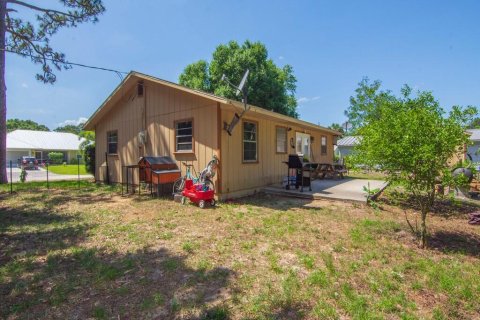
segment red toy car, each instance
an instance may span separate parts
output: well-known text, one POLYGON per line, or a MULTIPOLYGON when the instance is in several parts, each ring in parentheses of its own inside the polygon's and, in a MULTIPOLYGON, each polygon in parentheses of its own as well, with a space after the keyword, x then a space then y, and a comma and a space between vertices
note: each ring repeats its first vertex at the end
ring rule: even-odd
POLYGON ((205 208, 207 202, 212 206, 215 206, 215 202, 214 195, 215 194, 214 190, 210 189, 208 185, 203 183, 193 183, 192 179, 186 179, 184 188, 182 192, 182 196, 181 203, 185 204, 188 197, 190 201, 198 204, 200 208, 205 208))

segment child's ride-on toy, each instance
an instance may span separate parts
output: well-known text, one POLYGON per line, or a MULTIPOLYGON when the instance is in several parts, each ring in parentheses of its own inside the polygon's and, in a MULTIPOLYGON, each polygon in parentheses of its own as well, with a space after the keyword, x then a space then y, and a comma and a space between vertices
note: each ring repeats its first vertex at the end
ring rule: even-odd
POLYGON ((174 183, 173 192, 174 190, 174 196, 181 194, 181 203, 185 205, 187 197, 192 202, 198 204, 200 208, 204 208, 208 202, 211 206, 215 206, 215 187, 212 180, 215 175, 219 160, 214 154, 212 161, 211 159, 206 168, 201 172, 199 178, 197 179, 192 178, 189 167, 192 165, 187 165, 187 172, 186 176, 179 179, 174 183))
POLYGON ((185 205, 187 197, 192 202, 196 203, 201 208, 205 208, 207 202, 212 206, 215 206, 214 191, 209 188, 208 185, 201 183, 193 183, 193 180, 189 179, 185 181, 185 186, 182 192, 182 197, 181 202, 185 205))

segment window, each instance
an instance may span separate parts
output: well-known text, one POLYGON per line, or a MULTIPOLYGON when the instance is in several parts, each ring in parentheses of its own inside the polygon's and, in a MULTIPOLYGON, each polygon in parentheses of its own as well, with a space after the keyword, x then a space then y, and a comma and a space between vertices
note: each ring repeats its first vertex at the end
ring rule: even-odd
POLYGON ((327 153, 327 138, 326 136, 322 136, 321 139, 321 153, 322 155, 326 155, 327 153))
POLYGON ((179 121, 175 123, 176 151, 182 152, 185 151, 193 151, 193 123, 192 119, 187 121, 179 121))
POLYGON ((277 127, 276 130, 276 152, 279 153, 287 153, 287 128, 283 127, 277 127))
POLYGON ((258 139, 257 134, 257 124, 253 122, 243 122, 243 162, 255 162, 258 160, 257 153, 257 143, 258 139))
POLYGON ((296 153, 305 157, 308 158, 310 157, 310 135, 308 134, 296 132, 296 153))
POLYGON ((118 144, 118 132, 116 129, 115 131, 111 131, 107 132, 107 146, 108 154, 117 154, 118 144))

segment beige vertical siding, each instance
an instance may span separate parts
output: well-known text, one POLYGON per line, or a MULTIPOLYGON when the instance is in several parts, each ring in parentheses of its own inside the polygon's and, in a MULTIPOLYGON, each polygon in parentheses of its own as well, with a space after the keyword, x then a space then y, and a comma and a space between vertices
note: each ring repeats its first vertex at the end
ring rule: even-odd
MULTIPOLYGON (((286 161, 289 153, 296 152, 290 146, 290 138, 295 139, 295 132, 304 132, 314 137, 312 148, 314 162, 329 163, 333 162, 333 135, 327 131, 307 129, 297 124, 265 115, 261 115, 252 111, 247 112, 230 137, 223 129, 223 122, 230 122, 234 114, 233 107, 220 104, 212 100, 171 87, 144 81, 144 96, 138 97, 135 86, 122 93, 123 97, 114 106, 96 125, 96 180, 106 181, 106 166, 108 162, 110 182, 123 182, 122 166, 136 164, 142 155, 169 156, 174 159, 185 175, 185 167, 182 162, 192 163, 197 173, 205 167, 215 153, 220 159, 220 169, 216 180, 217 188, 223 199, 244 192, 248 192, 266 185, 280 183, 286 174, 286 165, 281 162, 286 161), (258 122, 258 163, 242 163, 242 123, 243 119, 258 122), (194 151, 177 153, 175 149, 175 121, 193 119, 194 151), (287 142, 287 153, 281 154, 276 152, 276 126, 289 127, 287 142), (107 149, 107 131, 118 130, 118 154, 105 156, 107 149), (321 135, 327 136, 327 155, 320 155, 321 135), (144 129, 147 133, 147 141, 145 146, 139 146, 138 133, 144 129)), ((138 183, 138 175, 134 175, 132 182, 138 183)))
MULTIPOLYGON (((314 141, 311 146, 314 158, 311 161, 321 163, 333 163, 333 142, 334 136, 329 132, 318 130, 305 129, 294 123, 281 122, 273 118, 267 118, 259 115, 253 112, 247 112, 244 117, 234 129, 232 136, 229 136, 224 130, 221 134, 222 168, 221 174, 222 176, 222 187, 223 197, 227 198, 231 195, 239 194, 243 191, 251 191, 256 188, 271 184, 280 184, 287 172, 287 168, 283 161, 287 161, 289 153, 295 153, 295 150, 290 147, 290 138, 295 139, 295 133, 300 132, 307 133, 314 137, 314 141), (258 123, 258 162, 254 163, 243 163, 242 158, 242 121, 252 121, 258 123), (280 126, 291 128, 287 133, 287 153, 276 153, 276 127, 280 126), (327 154, 322 156, 320 150, 321 136, 323 135, 327 137, 327 154)), ((221 114, 222 121, 229 123, 234 115, 234 111, 223 108, 221 114)))
MULTIPOLYGON (((107 115, 102 118, 96 126, 96 179, 100 181, 106 181, 106 164, 108 160, 110 182, 122 182, 122 165, 136 164, 140 156, 147 155, 172 157, 184 173, 185 169, 181 162, 186 161, 191 162, 198 173, 211 159, 217 148, 217 106, 216 102, 171 88, 146 82, 143 97, 138 97, 134 88, 125 93, 123 98, 107 115), (174 122, 183 119, 193 119, 194 153, 175 153, 175 137, 174 122), (107 131, 118 130, 118 154, 105 156, 107 149, 107 131), (138 133, 143 130, 147 130, 147 144, 142 148, 138 142, 138 133)), ((134 176, 134 183, 138 182, 138 175, 134 176)))

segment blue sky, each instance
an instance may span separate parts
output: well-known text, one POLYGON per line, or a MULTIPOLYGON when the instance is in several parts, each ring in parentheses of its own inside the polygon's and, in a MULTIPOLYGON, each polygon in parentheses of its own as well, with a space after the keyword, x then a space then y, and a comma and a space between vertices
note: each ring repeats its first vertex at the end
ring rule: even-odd
MULTIPOLYGON (((480 105, 480 1, 268 1, 104 0, 107 10, 98 23, 81 25, 75 29, 63 29, 52 38, 51 45, 66 54, 69 61, 126 71, 135 70, 175 82, 186 65, 200 59, 209 59, 215 47, 230 40, 242 42, 247 39, 265 43, 273 60, 279 65, 292 64, 296 76, 300 118, 323 125, 345 121, 343 114, 358 83, 364 77, 382 80, 384 88, 397 92, 403 83, 407 83, 416 89, 432 91, 444 108, 449 109, 453 105, 480 105)), ((28 60, 7 54, 7 118, 31 119, 48 126, 52 129, 68 120, 74 122, 81 118, 89 117, 118 84, 120 80, 115 74, 76 67, 71 70, 59 72, 57 83, 53 86, 40 83, 33 77, 40 68, 28 60)), ((44 6, 56 1, 35 1, 44 6)))

